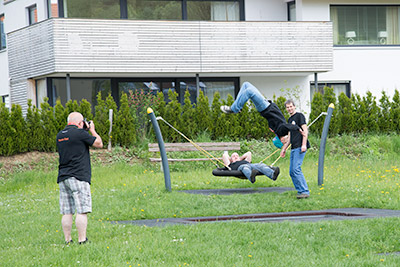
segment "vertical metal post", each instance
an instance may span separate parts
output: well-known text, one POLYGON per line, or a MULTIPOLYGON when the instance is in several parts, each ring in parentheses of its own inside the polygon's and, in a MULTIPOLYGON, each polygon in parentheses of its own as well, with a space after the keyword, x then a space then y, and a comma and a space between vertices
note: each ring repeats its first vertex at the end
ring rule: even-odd
POLYGON ((158 143, 161 156, 164 175, 165 185, 167 191, 171 192, 171 184, 169 166, 163 139, 157 120, 152 109, 148 107, 147 112, 151 120, 156 136, 158 143))
POLYGON ((196 102, 198 102, 199 95, 200 89, 200 87, 199 82, 200 84, 199 78, 199 74, 196 74, 196 102))
POLYGON ((320 149, 319 153, 318 172, 318 184, 320 187, 323 183, 324 160, 325 150, 327 137, 330 123, 334 108, 334 104, 332 103, 331 103, 328 108, 327 115, 325 119, 325 120, 321 137, 320 149))
POLYGON ((318 92, 318 74, 316 73, 314 73, 314 78, 315 92, 318 92))
POLYGON ((70 78, 70 74, 66 74, 66 82, 67 98, 67 103, 70 99, 71 101, 71 93, 70 78))

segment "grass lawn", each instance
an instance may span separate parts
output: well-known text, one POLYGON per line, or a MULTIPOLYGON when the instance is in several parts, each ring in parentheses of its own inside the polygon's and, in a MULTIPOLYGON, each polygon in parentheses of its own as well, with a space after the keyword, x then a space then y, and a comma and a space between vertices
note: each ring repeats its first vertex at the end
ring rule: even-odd
MULTIPOLYGON (((176 190, 195 189, 268 187, 272 186, 293 187, 288 173, 289 157, 280 159, 277 164, 281 169, 281 175, 276 182, 259 176, 256 183, 229 177, 215 177, 211 175, 212 165, 188 163, 171 167, 172 193, 166 192, 163 175, 159 170, 159 165, 152 165, 148 162, 131 164, 117 158, 113 164, 101 164, 94 158, 92 185, 93 213, 89 215, 88 236, 91 242, 82 246, 75 244, 65 247, 58 205, 57 165, 52 161, 40 164, 33 170, 16 171, 0 179, 0 266, 263 266, 288 266, 301 265, 324 266, 400 266, 400 255, 384 255, 388 253, 400 251, 400 218, 383 218, 342 221, 263 223, 235 222, 207 223, 192 225, 178 225, 162 227, 149 227, 129 225, 114 225, 108 221, 258 213, 328 209, 354 207, 359 208, 400 209, 400 155, 398 149, 400 142, 396 136, 382 137, 368 136, 364 139, 349 137, 330 140, 325 163, 324 184, 321 188, 317 184, 318 151, 310 149, 302 167, 311 191, 311 198, 297 201, 295 192, 241 195, 197 195, 180 193, 176 190)), ((255 158, 262 159, 266 154, 257 148, 264 144, 255 142, 246 145, 255 152, 255 158)), ((77 242, 77 231, 73 229, 73 237, 77 242)))

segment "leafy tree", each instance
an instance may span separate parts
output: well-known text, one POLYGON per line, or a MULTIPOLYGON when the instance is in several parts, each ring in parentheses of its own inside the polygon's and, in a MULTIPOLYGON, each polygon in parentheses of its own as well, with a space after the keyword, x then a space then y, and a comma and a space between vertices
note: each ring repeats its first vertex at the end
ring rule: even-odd
POLYGON ((56 134, 57 136, 56 122, 54 114, 54 109, 48 103, 48 98, 46 97, 41 105, 40 115, 43 129, 44 131, 44 141, 41 145, 41 151, 50 152, 56 151, 56 134))
MULTIPOLYGON (((314 121, 321 113, 326 111, 324 107, 323 98, 322 94, 320 92, 316 92, 313 97, 311 104, 311 106, 310 121, 314 121)), ((320 119, 318 119, 309 130, 314 133, 318 135, 321 135, 324 121, 320 119)))
MULTIPOLYGON (((169 90, 168 95, 170 101, 166 106, 165 115, 164 119, 169 123, 176 129, 180 131, 182 127, 181 112, 182 110, 181 105, 178 100, 178 95, 175 91, 169 90)), ((167 132, 167 134, 166 135, 163 131, 163 138, 170 141, 171 142, 176 142, 183 141, 181 136, 175 130, 170 127, 167 132)), ((162 124, 164 124, 163 121, 162 124)))
POLYGON ((60 99, 57 99, 55 107, 54 106, 55 113, 56 129, 58 133, 62 128, 63 130, 67 123, 67 118, 69 114, 69 113, 66 112, 66 110, 61 103, 60 99))
POLYGON ((190 94, 188 90, 186 90, 184 96, 184 104, 182 108, 182 115, 181 115, 183 126, 181 130, 181 132, 189 138, 191 139, 195 138, 197 131, 197 126, 194 120, 195 112, 194 106, 191 102, 190 98, 190 94))
POLYGON ((13 133, 12 137, 13 141, 13 153, 19 153, 26 152, 28 149, 26 126, 26 123, 23 117, 22 110, 20 105, 12 104, 10 119, 10 124, 13 129, 12 133, 13 133))
POLYGON ((103 141, 103 145, 106 146, 108 145, 109 120, 108 119, 108 110, 105 102, 102 98, 100 91, 97 96, 97 104, 95 107, 95 115, 93 120, 95 124, 96 132, 99 134, 103 141))
POLYGON ((389 133, 392 129, 393 120, 391 116, 391 105, 390 100, 385 91, 382 91, 382 95, 379 101, 380 105, 379 104, 380 110, 380 111, 378 115, 378 119, 379 131, 385 133, 389 133))
POLYGON ((33 105, 32 106, 32 101, 30 98, 28 101, 28 107, 26 117, 26 126, 27 132, 28 150, 31 151, 40 151, 44 142, 45 134, 41 120, 39 111, 37 107, 33 105))
POLYGON ((13 144, 14 140, 12 138, 14 134, 15 130, 15 129, 12 128, 10 121, 10 113, 8 108, 6 108, 4 103, 0 103, 0 126, 1 124, 0 131, 0 155, 4 156, 8 156, 13 154, 13 144))
POLYGON ((391 113, 390 117, 392 118, 392 130, 397 131, 395 132, 400 133, 400 95, 398 90, 396 88, 394 95, 392 99, 390 111, 391 113))
POLYGON ((211 114, 208 97, 204 95, 203 91, 200 91, 198 100, 196 108, 195 120, 197 127, 198 125, 198 130, 197 134, 199 134, 203 132, 210 132, 211 117, 210 116, 211 114))
POLYGON ((353 107, 352 99, 346 96, 346 94, 342 92, 339 96, 338 99, 338 104, 336 116, 337 125, 338 133, 349 133, 353 132, 355 120, 355 113, 353 107))
POLYGON ((114 136, 115 143, 120 145, 124 147, 130 147, 136 142, 135 121, 131 114, 128 102, 128 98, 126 93, 122 93, 120 101, 120 107, 117 118, 115 122, 116 133, 114 136))
POLYGON ((82 99, 78 108, 77 111, 81 113, 85 119, 86 118, 89 121, 93 119, 91 104, 86 99, 82 99))

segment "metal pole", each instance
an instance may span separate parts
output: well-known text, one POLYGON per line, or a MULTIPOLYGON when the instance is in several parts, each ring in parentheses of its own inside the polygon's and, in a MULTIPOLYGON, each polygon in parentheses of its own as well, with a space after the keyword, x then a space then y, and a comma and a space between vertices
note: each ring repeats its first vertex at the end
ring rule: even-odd
POLYGON ((314 79, 315 89, 315 93, 318 92, 318 73, 314 73, 314 79))
POLYGON ((199 78, 199 74, 196 74, 196 102, 200 101, 199 100, 200 84, 199 86, 200 81, 199 78))
POLYGON ((163 139, 157 120, 152 109, 148 107, 147 112, 151 120, 156 136, 158 143, 161 156, 164 175, 165 185, 167 191, 171 192, 171 184, 169 166, 163 139))
POLYGON ((330 123, 334 108, 334 104, 332 103, 331 103, 328 108, 327 115, 325 119, 325 120, 321 137, 320 149, 319 153, 318 172, 318 184, 320 187, 323 183, 323 179, 324 161, 325 150, 327 137, 330 123))
POLYGON ((67 97, 67 103, 70 99, 71 101, 71 93, 70 78, 70 74, 66 74, 66 81, 67 97))

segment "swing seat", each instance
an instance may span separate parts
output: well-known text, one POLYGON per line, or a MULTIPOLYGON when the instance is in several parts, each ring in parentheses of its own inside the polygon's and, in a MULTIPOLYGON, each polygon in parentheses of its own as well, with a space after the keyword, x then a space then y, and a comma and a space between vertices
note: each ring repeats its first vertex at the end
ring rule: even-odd
MULTIPOLYGON (((221 167, 223 168, 217 168, 212 171, 212 174, 215 176, 226 176, 233 177, 241 179, 247 179, 241 171, 237 170, 229 170, 225 167, 221 167)), ((260 172, 258 172, 256 176, 260 175, 264 175, 260 172)))

